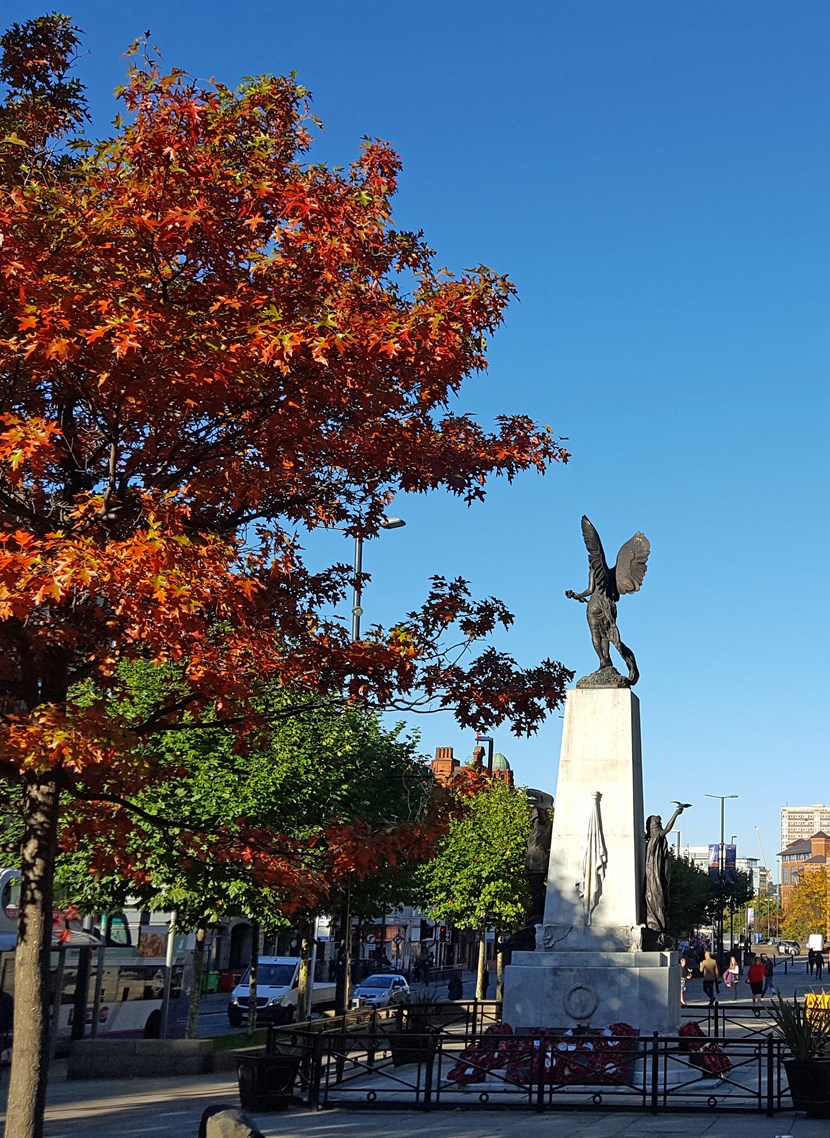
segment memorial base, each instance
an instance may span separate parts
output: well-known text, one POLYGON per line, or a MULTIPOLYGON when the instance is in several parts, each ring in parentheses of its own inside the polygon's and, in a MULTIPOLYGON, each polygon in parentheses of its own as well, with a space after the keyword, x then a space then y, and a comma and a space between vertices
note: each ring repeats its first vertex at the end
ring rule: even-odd
POLYGON ((578 1025, 607 1028, 611 1023, 624 1022, 638 1029, 641 1035, 655 1031, 671 1035, 677 1034, 680 1024, 680 973, 677 953, 665 952, 565 951, 516 952, 506 972, 503 1018, 515 1030, 543 1027, 561 1028, 578 1025))

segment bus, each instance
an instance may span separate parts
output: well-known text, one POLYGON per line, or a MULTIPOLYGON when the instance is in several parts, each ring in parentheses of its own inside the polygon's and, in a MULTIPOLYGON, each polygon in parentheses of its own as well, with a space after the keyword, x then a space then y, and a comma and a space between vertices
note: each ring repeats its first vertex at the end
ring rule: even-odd
MULTIPOLYGON (((133 908, 97 919, 89 930, 72 910, 55 909, 52 953, 52 1012, 57 1021, 54 1038, 59 1048, 72 1038, 88 1035, 157 1037, 160 1031, 167 970, 170 914, 156 913, 146 916, 133 908), (87 976, 85 1000, 77 995, 79 971, 87 976), (84 1015, 84 1029, 78 1028, 76 1017, 84 1015)), ((0 869, 0 990, 14 996, 15 951, 19 906, 19 870, 0 869)), ((184 997, 191 956, 190 935, 174 933, 169 1003, 168 1035, 183 1035, 187 1001, 184 997)))

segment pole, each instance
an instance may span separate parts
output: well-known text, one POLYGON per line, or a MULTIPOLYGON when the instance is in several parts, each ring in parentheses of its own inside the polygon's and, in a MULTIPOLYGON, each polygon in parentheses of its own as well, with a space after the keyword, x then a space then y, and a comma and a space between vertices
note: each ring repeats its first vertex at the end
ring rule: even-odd
POLYGON ((306 994, 305 1020, 310 1021, 312 1013, 313 1003, 313 990, 317 956, 317 942, 319 930, 319 917, 315 916, 312 923, 311 932, 312 939, 310 947, 308 979, 306 994))
POLYGON ((172 910, 168 930, 165 963, 165 974, 161 1015, 160 1038, 165 1040, 168 1035, 168 1027, 173 968, 175 957, 175 935, 176 913, 172 910))
POLYGON ((91 1028, 90 1033, 92 1037, 96 1037, 98 1033, 102 995, 103 977, 106 945, 109 937, 110 921, 110 915, 106 912, 102 915, 101 930, 101 941, 97 951, 96 977, 95 982, 91 1028))
POLYGON ((718 955, 722 957, 723 949, 724 903, 725 853, 725 800, 738 798, 738 794, 723 795, 707 794, 705 796, 719 799, 721 804, 720 829, 719 864, 719 894, 717 940, 718 955))
POLYGON ((354 568, 352 622, 351 637, 352 641, 358 641, 360 637, 360 623, 363 612, 361 605, 362 597, 362 586, 361 582, 362 570, 362 554, 363 538, 358 534, 355 538, 354 568))
POLYGON ((718 936, 719 962, 723 955, 724 892, 725 858, 725 797, 721 797, 721 813, 719 863, 719 880, 720 886, 719 909, 718 936))

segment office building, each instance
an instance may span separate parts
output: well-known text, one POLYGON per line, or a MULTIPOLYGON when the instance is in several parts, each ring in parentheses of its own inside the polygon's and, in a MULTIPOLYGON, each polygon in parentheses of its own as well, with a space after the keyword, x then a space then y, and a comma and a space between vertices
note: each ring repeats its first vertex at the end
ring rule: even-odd
POLYGON ((830 832, 830 807, 818 803, 808 806, 781 806, 781 851, 785 850, 793 843, 798 840, 808 840, 820 831, 830 832))

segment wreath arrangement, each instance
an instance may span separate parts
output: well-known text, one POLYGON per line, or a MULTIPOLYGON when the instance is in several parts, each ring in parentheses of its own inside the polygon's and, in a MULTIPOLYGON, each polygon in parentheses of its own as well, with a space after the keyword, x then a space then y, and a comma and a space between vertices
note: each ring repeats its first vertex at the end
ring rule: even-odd
POLYGON ((531 1028, 527 1035, 515 1036, 509 1024, 489 1027, 479 1041, 465 1048, 447 1078, 461 1086, 480 1081, 490 1072, 504 1067, 507 1080, 520 1085, 544 1083, 548 1085, 611 1085, 629 1081, 636 1050, 637 1029, 621 1021, 603 1029, 575 1028, 562 1031, 539 1027, 531 1028))
POLYGON ((732 1062, 722 1051, 718 1044, 708 1041, 698 1022, 689 1022, 681 1026, 679 1034, 685 1041, 680 1050, 688 1052, 690 1056, 690 1063, 694 1066, 712 1076, 721 1076, 729 1072, 732 1068, 732 1062))

